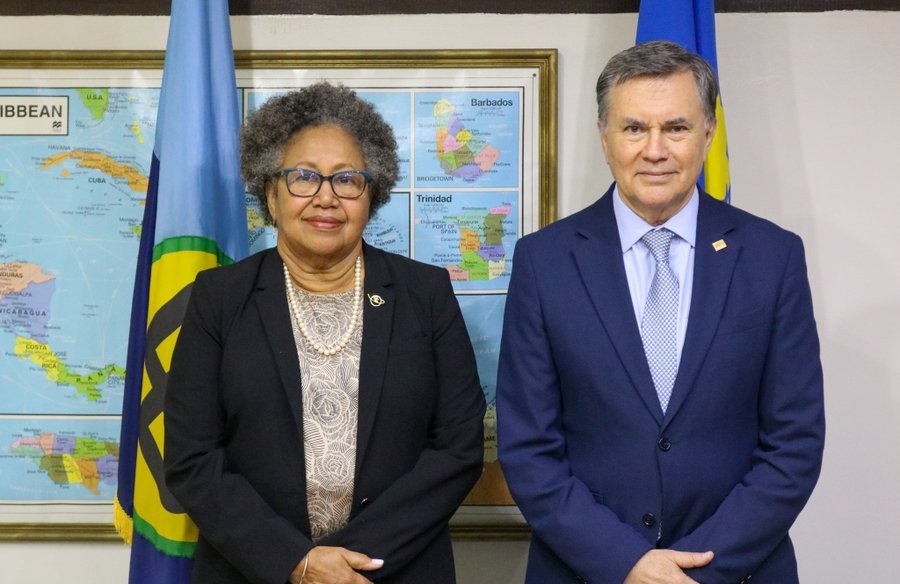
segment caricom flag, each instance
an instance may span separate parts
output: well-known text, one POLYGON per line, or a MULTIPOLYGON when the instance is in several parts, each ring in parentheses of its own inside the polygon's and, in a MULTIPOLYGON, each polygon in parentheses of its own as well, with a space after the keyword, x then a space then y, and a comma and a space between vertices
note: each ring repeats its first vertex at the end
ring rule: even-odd
POLYGON ((247 228, 244 189, 238 169, 238 140, 239 114, 227 0, 173 0, 157 120, 156 135, 135 280, 122 419, 119 483, 115 505, 116 528, 132 546, 129 583, 179 584, 189 582, 191 565, 198 534, 196 527, 165 486, 163 467, 164 422, 163 407, 171 357, 195 276, 199 271, 233 262, 247 256, 247 228))
MULTIPOLYGON (((714 0, 641 0, 640 4, 636 38, 637 43, 655 40, 670 40, 706 58, 718 76, 716 48, 714 0)), ((706 192, 721 200, 730 201, 731 185, 725 121, 721 98, 719 94, 716 105, 717 129, 699 182, 706 192)))

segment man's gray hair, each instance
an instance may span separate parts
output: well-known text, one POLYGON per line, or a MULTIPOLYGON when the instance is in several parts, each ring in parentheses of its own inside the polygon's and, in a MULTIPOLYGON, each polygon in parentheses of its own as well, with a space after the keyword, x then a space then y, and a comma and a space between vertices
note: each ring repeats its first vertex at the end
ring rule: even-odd
POLYGON ((598 107, 598 119, 605 125, 609 109, 609 96, 613 88, 635 78, 646 77, 662 78, 688 70, 693 74, 704 111, 705 120, 708 125, 716 120, 716 102, 719 90, 716 75, 709 63, 699 55, 686 50, 678 44, 668 41, 651 41, 636 45, 620 52, 610 59, 597 81, 596 92, 598 107))

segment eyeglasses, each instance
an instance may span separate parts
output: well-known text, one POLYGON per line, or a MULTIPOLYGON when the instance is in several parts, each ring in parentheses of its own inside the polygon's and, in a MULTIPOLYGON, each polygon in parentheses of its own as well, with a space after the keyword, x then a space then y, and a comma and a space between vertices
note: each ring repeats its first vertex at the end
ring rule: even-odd
POLYGON ((337 172, 330 175, 323 175, 313 170, 302 168, 288 168, 280 170, 280 174, 284 176, 289 193, 294 196, 306 198, 313 197, 319 192, 324 182, 329 182, 334 193, 338 197, 344 199, 355 199, 360 197, 371 180, 371 175, 368 171, 350 170, 337 172))

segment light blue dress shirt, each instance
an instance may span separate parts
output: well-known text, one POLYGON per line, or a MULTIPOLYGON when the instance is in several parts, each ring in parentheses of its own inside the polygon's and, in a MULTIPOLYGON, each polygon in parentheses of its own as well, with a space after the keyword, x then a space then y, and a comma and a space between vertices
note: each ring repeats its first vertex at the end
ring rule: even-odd
MULTIPOLYGON (((640 217, 625 204, 616 186, 614 193, 613 204, 623 255, 625 269, 632 302, 638 326, 640 326, 647 297, 655 272, 655 261, 649 249, 640 239, 649 230, 655 228, 640 217)), ((664 227, 675 233, 676 237, 672 239, 669 257, 669 263, 679 283, 679 304, 677 326, 677 356, 679 364, 686 331, 692 294, 694 259, 699 201, 699 193, 696 186, 689 201, 679 212, 660 227, 664 227)))

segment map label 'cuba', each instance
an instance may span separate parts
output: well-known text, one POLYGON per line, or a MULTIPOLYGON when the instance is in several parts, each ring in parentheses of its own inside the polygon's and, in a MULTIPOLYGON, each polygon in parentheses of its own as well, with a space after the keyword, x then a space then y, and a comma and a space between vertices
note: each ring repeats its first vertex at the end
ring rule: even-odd
POLYGON ((0 135, 69 135, 69 101, 67 96, 26 96, 0 96, 0 135))

